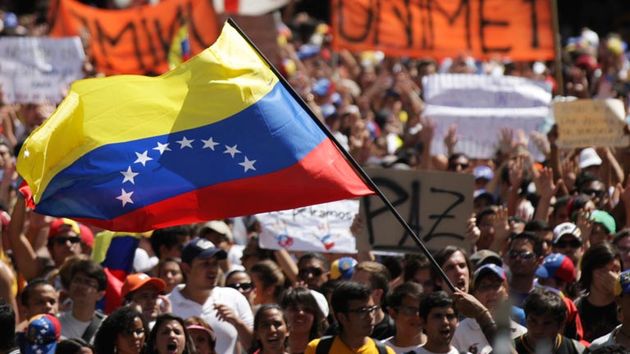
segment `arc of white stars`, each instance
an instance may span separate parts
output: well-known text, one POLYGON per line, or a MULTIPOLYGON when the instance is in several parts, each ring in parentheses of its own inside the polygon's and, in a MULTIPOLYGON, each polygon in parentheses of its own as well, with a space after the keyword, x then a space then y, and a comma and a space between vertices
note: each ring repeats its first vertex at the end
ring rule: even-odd
POLYGON ((137 159, 133 162, 135 163, 139 163, 143 165, 145 168, 147 160, 148 161, 152 160, 154 159, 148 156, 148 152, 146 149, 142 154, 137 152, 135 152, 137 159))
POLYGON ((125 171, 120 171, 120 173, 124 176, 123 183, 122 181, 123 185, 125 182, 130 182, 133 184, 135 184, 135 179, 134 181, 135 176, 139 175, 140 174, 133 171, 132 172, 131 166, 128 166, 128 169, 125 171))
POLYGON ((213 151, 215 151, 215 146, 218 145, 219 145, 219 143, 214 141, 212 137, 209 137, 207 140, 201 139, 204 144, 203 147, 203 149, 208 148, 212 150, 213 151))
POLYGON ((230 154, 232 158, 234 158, 236 154, 240 153, 242 152, 237 149, 237 145, 235 145, 232 147, 225 145, 226 151, 225 149, 224 153, 229 154, 230 154))
POLYGON ((239 165, 244 167, 244 172, 246 172, 249 170, 256 170, 255 166, 254 168, 254 162, 255 164, 256 160, 249 160, 245 155, 244 161, 240 163, 239 164, 239 165))
POLYGON ((179 145, 180 143, 180 149, 182 149, 186 147, 190 148, 194 148, 192 146, 192 142, 194 142, 194 139, 188 139, 184 136, 181 140, 177 141, 176 141, 179 145))
POLYGON ((134 203, 130 196, 132 196, 134 192, 133 191, 129 192, 127 192, 123 189, 121 189, 121 195, 116 197, 116 199, 121 201, 122 203, 122 207, 125 207, 127 203, 128 204, 132 204, 134 203))
POLYGON ((161 155, 166 151, 173 151, 168 147, 169 145, 169 143, 161 144, 163 143, 157 142, 157 146, 152 149, 155 150, 159 151, 160 155, 161 155))

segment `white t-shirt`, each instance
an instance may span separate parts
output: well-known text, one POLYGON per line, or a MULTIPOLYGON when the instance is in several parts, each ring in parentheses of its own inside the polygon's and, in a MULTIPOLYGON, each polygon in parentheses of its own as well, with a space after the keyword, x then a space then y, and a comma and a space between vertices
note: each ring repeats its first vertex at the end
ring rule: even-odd
POLYGON ((230 248, 227 255, 227 258, 231 266, 230 271, 235 270, 244 270, 244 267, 242 265, 241 258, 243 254, 244 246, 236 244, 232 244, 230 248))
MULTIPOLYGON (((451 345, 462 351, 475 352, 481 354, 491 353, 492 349, 476 320, 471 318, 466 318, 460 322, 454 334, 451 345)), ((512 339, 526 333, 527 329, 521 325, 511 320, 512 339)))
POLYGON ((416 354, 457 354, 461 353, 454 347, 452 345, 450 349, 448 352, 444 353, 437 353, 429 351, 421 347, 416 350, 416 354))
POLYGON ((71 311, 68 311, 59 313, 59 321, 61 325, 61 336, 67 338, 81 338, 87 328, 91 322, 91 320, 86 322, 81 321, 77 319, 72 315, 71 311))
POLYGON ((419 345, 404 347, 399 347, 393 344, 394 337, 390 337, 382 341, 382 343, 390 347, 394 350, 396 354, 404 354, 417 353, 417 350, 423 345, 419 345))
POLYGON ((215 349, 217 353, 235 353, 238 333, 235 327, 228 322, 219 320, 216 316, 215 304, 221 304, 230 307, 238 318, 251 328, 253 328, 253 314, 249 304, 245 297, 238 291, 234 289, 225 287, 214 287, 209 297, 203 305, 186 298, 181 294, 184 284, 175 288, 168 296, 172 306, 172 313, 185 319, 192 316, 198 316, 205 320, 213 329, 217 340, 215 349))

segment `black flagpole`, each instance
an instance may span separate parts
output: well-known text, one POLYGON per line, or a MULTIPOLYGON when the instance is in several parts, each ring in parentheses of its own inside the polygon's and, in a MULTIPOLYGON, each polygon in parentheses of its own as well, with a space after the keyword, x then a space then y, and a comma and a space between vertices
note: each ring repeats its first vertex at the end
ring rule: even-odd
POLYGON ((354 169, 364 181, 380 198, 401 225, 407 231, 418 246, 427 257, 453 293, 456 289, 452 283, 421 240, 415 233, 383 193, 356 161, 340 144, 332 134, 326 125, 321 122, 302 98, 290 85, 274 66, 236 23, 231 17, 226 20, 251 46, 269 66, 272 71, 292 96, 309 115, 319 127, 335 145, 354 169))

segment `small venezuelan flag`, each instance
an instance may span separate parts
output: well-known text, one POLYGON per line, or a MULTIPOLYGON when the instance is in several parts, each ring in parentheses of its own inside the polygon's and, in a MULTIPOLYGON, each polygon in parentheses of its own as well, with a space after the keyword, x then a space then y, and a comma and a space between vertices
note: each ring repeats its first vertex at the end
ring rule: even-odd
POLYGON ((228 22, 214 45, 164 75, 157 77, 125 75, 76 81, 68 95, 50 118, 27 139, 19 155, 17 169, 31 189, 36 212, 48 215, 68 217, 110 230, 142 231, 180 224, 286 209, 361 196, 373 193, 345 159, 343 155, 294 98, 268 65, 237 31, 228 22))
POLYGON ((169 68, 172 69, 191 58, 191 51, 187 24, 180 27, 177 33, 174 37, 171 46, 169 50, 168 57, 169 68))

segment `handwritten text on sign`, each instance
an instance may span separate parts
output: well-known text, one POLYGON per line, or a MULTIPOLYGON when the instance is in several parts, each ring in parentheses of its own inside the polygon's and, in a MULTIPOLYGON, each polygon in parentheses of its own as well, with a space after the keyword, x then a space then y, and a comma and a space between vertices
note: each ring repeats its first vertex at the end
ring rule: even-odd
POLYGON ((262 227, 259 243, 262 248, 271 249, 286 249, 292 251, 303 251, 345 253, 356 253, 356 238, 350 233, 350 227, 354 218, 358 213, 360 203, 356 200, 344 200, 288 210, 260 214, 256 215, 262 227))
POLYGON ((351 1, 333 0, 333 44, 337 50, 343 48, 356 51, 365 50, 381 50, 390 55, 399 56, 427 56, 440 58, 457 56, 463 52, 468 52, 478 58, 487 58, 497 55, 506 56, 516 60, 539 60, 554 58, 553 34, 551 16, 551 0, 355 0, 351 1))
POLYGON ((585 99, 562 102, 555 102, 553 106, 554 115, 558 128, 559 138, 558 145, 564 148, 574 148, 594 146, 603 146, 626 147, 630 144, 630 138, 625 132, 625 114, 623 102, 617 99, 602 99, 596 100, 585 99))
POLYGON ((65 91, 72 82, 83 77, 82 66, 85 55, 79 37, 56 39, 41 37, 1 37, 0 42, 0 83, 2 90, 4 102, 9 104, 16 103, 37 103, 46 102, 57 103, 61 101, 65 95, 65 91))
POLYGON ((107 74, 159 74, 168 71, 168 53, 177 32, 184 24, 188 27, 191 55, 197 54, 216 40, 218 30, 214 12, 208 0, 165 0, 156 5, 149 5, 120 10, 104 10, 85 5, 75 0, 57 0, 57 5, 52 7, 50 17, 52 22, 51 29, 51 36, 73 36, 85 34, 89 35, 90 50, 98 70, 107 74))
MULTIPOLYGON (((448 245, 456 245, 470 250, 470 244, 465 235, 467 221, 472 212, 473 175, 444 172, 428 172, 388 169, 368 169, 367 172, 402 216, 430 250, 437 250, 448 245)), ((364 223, 364 236, 358 238, 357 246, 359 250, 369 250, 420 251, 410 235, 400 225, 378 197, 372 196, 362 198, 361 213, 364 223)))

